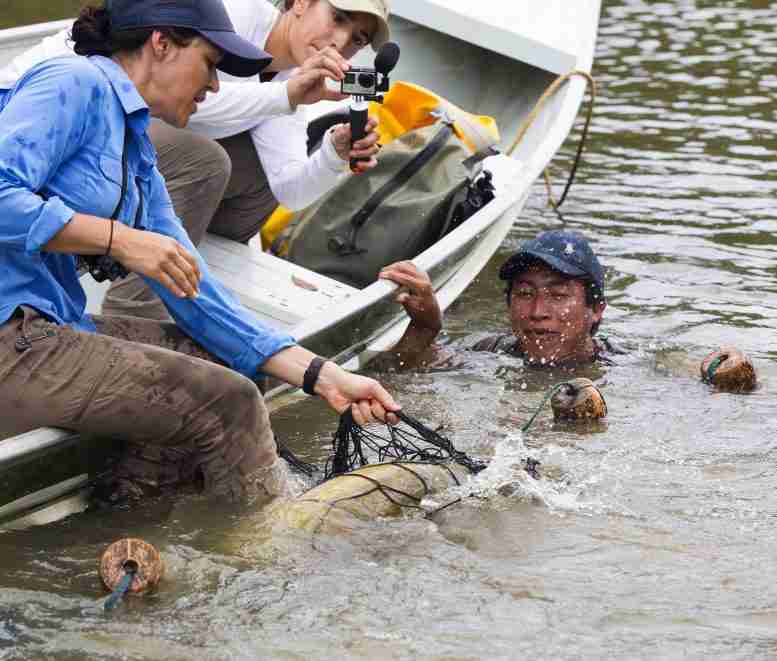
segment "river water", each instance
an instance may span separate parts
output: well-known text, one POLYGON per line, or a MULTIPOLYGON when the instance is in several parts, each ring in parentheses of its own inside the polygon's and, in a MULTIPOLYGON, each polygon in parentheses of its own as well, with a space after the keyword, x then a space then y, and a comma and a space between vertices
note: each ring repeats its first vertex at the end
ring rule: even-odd
MULTIPOLYGON (((526 373, 515 359, 485 356, 454 372, 383 376, 410 412, 441 423, 461 449, 494 459, 463 502, 433 517, 370 523, 341 538, 284 537, 239 553, 224 543, 238 520, 193 497, 150 503, 129 512, 85 514, 45 528, 0 534, 0 659, 433 659, 600 658, 755 659, 777 655, 777 467, 777 345, 774 329, 777 324, 777 162, 777 7, 766 0, 645 2, 637 0, 607 0, 603 9, 594 74, 600 86, 592 135, 578 182, 564 208, 564 225, 587 234, 607 269, 608 306, 602 330, 630 351, 613 368, 581 373, 596 379, 609 404, 608 423, 585 428, 554 425, 547 411, 524 436, 519 432, 559 374, 526 373), (131 600, 106 617, 97 587, 96 559, 107 542, 131 532, 160 546, 169 572, 163 588, 149 599, 131 600), (716 394, 691 372, 696 361, 720 344, 734 344, 752 355, 762 386, 750 395, 716 394), (547 477, 531 481, 518 467, 526 454, 541 460, 547 477)), ((505 327, 505 312, 496 270, 521 240, 562 223, 545 205, 544 188, 538 184, 523 216, 498 254, 447 317, 447 342, 505 327)), ((310 460, 322 460, 336 421, 314 402, 280 411, 274 424, 280 437, 310 460)), ((554 163, 560 172, 570 167, 571 142, 554 163)))

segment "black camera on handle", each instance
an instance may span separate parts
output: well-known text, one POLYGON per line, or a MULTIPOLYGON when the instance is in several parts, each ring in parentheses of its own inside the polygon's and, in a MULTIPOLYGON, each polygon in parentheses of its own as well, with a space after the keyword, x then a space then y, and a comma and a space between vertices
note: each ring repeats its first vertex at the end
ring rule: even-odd
POLYGON ((389 80, 387 76, 381 76, 375 69, 369 68, 355 67, 346 72, 345 76, 341 84, 341 93, 365 98, 374 101, 379 92, 384 92, 388 90, 389 80))
POLYGON ((377 53, 374 63, 374 68, 364 67, 353 67, 346 73, 341 83, 341 92, 352 96, 363 101, 380 101, 379 94, 388 91, 390 83, 388 75, 395 67, 398 61, 400 53, 399 46, 394 42, 386 42, 377 53))
MULTIPOLYGON (((400 53, 399 46, 394 42, 386 42, 377 53, 374 63, 374 68, 355 67, 346 72, 341 85, 341 92, 352 96, 354 102, 349 109, 352 145, 365 137, 368 117, 368 101, 374 101, 382 103, 383 99, 380 93, 388 91, 390 85, 389 74, 395 67, 398 61, 400 53)), ((350 164, 351 170, 355 171, 358 161, 368 159, 351 159, 350 164)))

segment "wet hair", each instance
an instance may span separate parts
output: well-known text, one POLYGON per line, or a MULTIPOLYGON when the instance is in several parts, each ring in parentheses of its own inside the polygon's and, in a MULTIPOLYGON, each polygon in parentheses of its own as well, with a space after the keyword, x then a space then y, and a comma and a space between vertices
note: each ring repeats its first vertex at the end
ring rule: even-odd
POLYGON ((74 51, 79 55, 87 56, 94 55, 100 55, 108 57, 120 52, 133 52, 139 50, 148 40, 154 31, 158 31, 167 37, 176 45, 182 47, 189 46, 200 34, 194 30, 183 28, 159 27, 134 29, 115 31, 111 29, 109 13, 104 6, 88 6, 82 9, 73 26, 70 37, 74 44, 74 51))
MULTIPOLYGON (((592 308, 598 304, 607 302, 601 291, 594 281, 589 278, 569 276, 559 272, 564 277, 569 280, 579 280, 584 283, 585 291, 585 301, 587 307, 592 308)), ((532 258, 525 261, 525 268, 515 274, 507 283, 505 290, 506 302, 509 308, 511 300, 511 296, 515 279, 522 273, 534 266, 541 266, 548 267, 549 265, 540 259, 532 258)), ((598 332, 601 322, 597 322, 591 326, 590 334, 593 336, 598 332)))

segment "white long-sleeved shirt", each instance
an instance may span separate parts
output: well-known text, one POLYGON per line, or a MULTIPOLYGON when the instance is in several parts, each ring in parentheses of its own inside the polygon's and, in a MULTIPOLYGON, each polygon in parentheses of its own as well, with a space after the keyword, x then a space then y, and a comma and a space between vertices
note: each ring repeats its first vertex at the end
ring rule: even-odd
MULTIPOLYGON (((294 69, 278 72, 271 83, 259 83, 258 78, 237 78, 220 73, 220 93, 207 97, 190 120, 189 129, 217 140, 249 130, 272 192, 279 203, 292 210, 303 209, 334 187, 346 171, 346 164, 338 155, 328 133, 319 150, 307 157, 307 133, 308 113, 305 105, 292 110, 288 101, 287 81, 294 73, 294 69)), ((280 13, 266 0, 223 0, 237 33, 261 48, 265 47, 270 32, 280 13)), ((66 28, 13 59, 0 73, 0 90, 12 88, 23 74, 33 66, 49 58, 74 54, 69 37, 72 28, 66 28)))

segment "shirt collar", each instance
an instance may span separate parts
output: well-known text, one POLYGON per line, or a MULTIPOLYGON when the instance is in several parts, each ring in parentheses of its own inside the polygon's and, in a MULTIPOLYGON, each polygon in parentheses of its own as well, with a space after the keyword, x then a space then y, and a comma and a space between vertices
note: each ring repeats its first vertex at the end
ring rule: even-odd
POLYGON ((142 134, 148 126, 150 118, 150 112, 148 106, 122 67, 112 59, 96 55, 89 58, 106 76, 122 106, 128 118, 130 127, 138 134, 142 134))
POLYGON ((147 134, 147 129, 150 122, 150 109, 122 67, 112 59, 101 56, 90 56, 90 61, 98 67, 104 73, 120 102, 127 117, 127 123, 129 127, 138 137, 138 147, 141 167, 139 173, 140 177, 147 178, 157 161, 156 151, 147 134))

